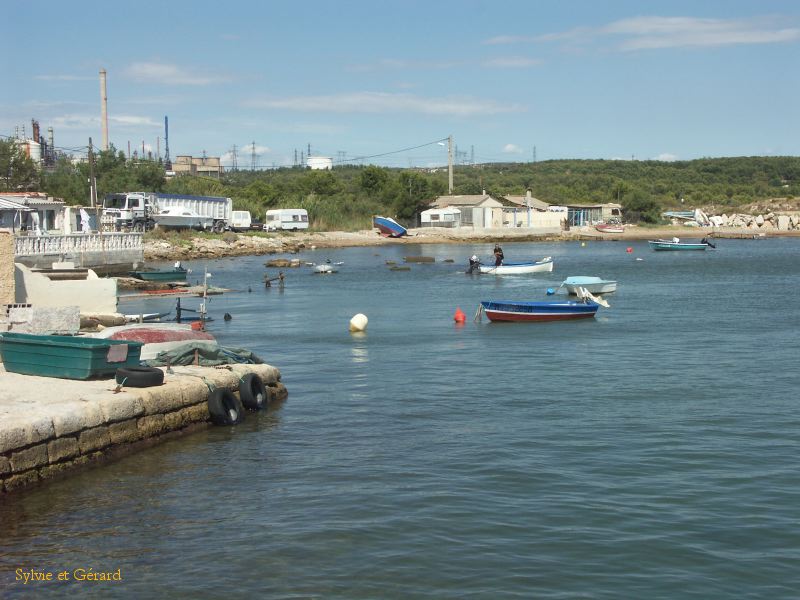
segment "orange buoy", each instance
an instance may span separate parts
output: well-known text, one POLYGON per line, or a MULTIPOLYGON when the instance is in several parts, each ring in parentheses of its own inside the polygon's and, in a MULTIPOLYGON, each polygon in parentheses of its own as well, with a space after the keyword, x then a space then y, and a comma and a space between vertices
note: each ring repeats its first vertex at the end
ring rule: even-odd
POLYGON ((631 247, 627 247, 626 250, 627 253, 631 253, 633 252, 633 248, 631 247))
POLYGON ((464 312, 459 308, 458 306, 454 315, 454 321, 457 323, 464 323, 466 320, 466 316, 464 312))

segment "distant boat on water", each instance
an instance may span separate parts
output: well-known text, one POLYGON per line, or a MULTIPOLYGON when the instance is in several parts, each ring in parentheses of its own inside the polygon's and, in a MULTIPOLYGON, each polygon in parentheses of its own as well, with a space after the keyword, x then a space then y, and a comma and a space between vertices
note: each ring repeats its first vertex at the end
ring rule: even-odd
POLYGON ((407 235, 407 229, 398 223, 392 218, 380 216, 373 216, 373 226, 378 229, 381 235, 388 237, 394 237, 398 238, 407 235))
POLYGON ((662 239, 654 240, 649 240, 648 243, 653 251, 701 251, 705 250, 709 247, 715 248, 716 246, 712 244, 705 239, 699 242, 682 242, 677 238, 672 238, 672 240, 666 240, 662 239))

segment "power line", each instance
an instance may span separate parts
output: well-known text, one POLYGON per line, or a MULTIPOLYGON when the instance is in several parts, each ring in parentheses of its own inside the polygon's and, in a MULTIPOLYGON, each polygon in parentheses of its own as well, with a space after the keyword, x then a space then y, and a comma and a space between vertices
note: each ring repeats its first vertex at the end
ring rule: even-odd
POLYGON ((436 144, 447 142, 448 137, 415 146, 378 154, 372 155, 359 156, 349 159, 343 159, 340 161, 336 161, 343 163, 359 161, 368 159, 381 157, 417 149, 436 144))

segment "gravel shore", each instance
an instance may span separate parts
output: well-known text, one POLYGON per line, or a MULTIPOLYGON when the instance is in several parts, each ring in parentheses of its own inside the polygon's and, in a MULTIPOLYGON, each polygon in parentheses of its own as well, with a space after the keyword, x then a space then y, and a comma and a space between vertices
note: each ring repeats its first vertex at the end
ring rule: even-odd
POLYGON ((175 244, 165 240, 150 240, 145 243, 145 259, 149 261, 164 260, 182 260, 236 256, 296 253, 307 248, 331 248, 401 244, 469 244, 503 242, 594 240, 600 241, 641 240, 673 237, 699 239, 705 236, 730 237, 749 237, 800 236, 800 231, 786 231, 740 228, 725 228, 721 229, 669 226, 655 228, 630 226, 621 234, 603 234, 591 227, 573 228, 568 231, 504 229, 495 229, 478 231, 437 228, 411 229, 408 236, 401 238, 388 238, 380 236, 373 230, 350 232, 293 232, 249 235, 237 234, 235 240, 228 234, 225 239, 212 239, 197 237, 175 244))

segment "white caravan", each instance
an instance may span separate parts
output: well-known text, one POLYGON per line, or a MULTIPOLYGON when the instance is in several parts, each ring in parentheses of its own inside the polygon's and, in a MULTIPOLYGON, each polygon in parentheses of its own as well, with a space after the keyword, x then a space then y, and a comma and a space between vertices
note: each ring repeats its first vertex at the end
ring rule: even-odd
POLYGON ((306 209, 271 209, 266 211, 266 216, 264 225, 264 229, 268 231, 273 230, 293 230, 308 229, 309 225, 308 214, 306 209))

